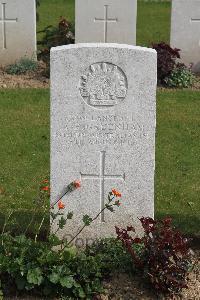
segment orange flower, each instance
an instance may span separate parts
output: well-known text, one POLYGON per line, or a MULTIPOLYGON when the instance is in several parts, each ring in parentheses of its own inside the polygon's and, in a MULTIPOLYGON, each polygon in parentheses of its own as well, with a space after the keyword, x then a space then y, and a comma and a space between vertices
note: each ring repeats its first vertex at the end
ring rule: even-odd
POLYGON ((113 188, 112 192, 115 197, 121 197, 122 196, 120 192, 114 189, 113 188))
POLYGON ((74 182, 74 187, 76 188, 80 188, 81 186, 81 182, 77 180, 75 181, 74 182))
POLYGON ((60 209, 64 209, 65 207, 64 203, 60 200, 58 203, 58 208, 60 209))
POLYGON ((45 186, 40 189, 44 191, 49 191, 50 190, 49 186, 45 186))

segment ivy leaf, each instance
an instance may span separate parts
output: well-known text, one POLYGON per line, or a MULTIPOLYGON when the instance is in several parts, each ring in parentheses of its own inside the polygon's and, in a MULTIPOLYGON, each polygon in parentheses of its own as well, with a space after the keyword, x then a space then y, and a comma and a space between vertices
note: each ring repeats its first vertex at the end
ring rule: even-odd
POLYGON ((38 266, 37 268, 31 269, 28 270, 27 279, 28 283, 36 285, 39 285, 37 286, 41 285, 41 284, 43 280, 42 272, 40 268, 38 266))
POLYGON ((73 287, 75 280, 74 282, 73 276, 66 276, 61 278, 60 279, 60 283, 62 287, 71 288, 73 287))
POLYGON ((78 292, 79 296, 81 299, 85 299, 86 297, 84 290, 83 290, 81 286, 79 289, 78 287, 78 292))
POLYGON ((91 224, 92 220, 92 218, 88 215, 84 215, 82 221, 83 219, 83 223, 87 226, 89 226, 91 224))
POLYGON ((53 272, 49 277, 50 282, 54 283, 52 284, 57 284, 58 283, 60 279, 60 275, 57 273, 53 272))

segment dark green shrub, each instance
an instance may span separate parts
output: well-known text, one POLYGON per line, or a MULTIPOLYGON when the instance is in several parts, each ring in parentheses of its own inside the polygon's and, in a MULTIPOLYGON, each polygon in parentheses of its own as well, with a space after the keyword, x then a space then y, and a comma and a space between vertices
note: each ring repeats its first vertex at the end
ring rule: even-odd
POLYGON ((45 62, 47 66, 47 71, 46 75, 49 76, 50 60, 50 51, 51 47, 61 46, 62 45, 73 44, 75 40, 74 32, 74 28, 72 24, 62 17, 61 16, 58 26, 48 26, 43 30, 38 33, 43 33, 44 36, 43 36, 42 40, 38 42, 38 45, 43 48, 39 51, 38 55, 38 59, 39 59, 45 62))
POLYGON ((165 82, 168 87, 177 88, 186 88, 190 87, 194 84, 195 78, 194 74, 192 73, 191 69, 187 68, 184 64, 177 64, 177 65, 171 73, 169 77, 165 78, 165 82))
POLYGON ((21 58, 20 60, 15 63, 8 66, 7 65, 6 72, 9 74, 13 75, 17 75, 24 74, 30 71, 35 71, 37 68, 37 62, 32 59, 26 58, 21 58))

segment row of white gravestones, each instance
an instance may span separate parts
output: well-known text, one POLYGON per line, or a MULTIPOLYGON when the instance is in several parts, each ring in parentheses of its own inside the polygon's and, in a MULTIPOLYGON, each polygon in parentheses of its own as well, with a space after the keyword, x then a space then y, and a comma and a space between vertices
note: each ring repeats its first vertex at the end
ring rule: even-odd
MULTIPOLYGON (((122 204, 113 215, 110 211, 105 211, 95 222, 83 232, 80 240, 83 245, 84 239, 111 236, 115 231, 115 225, 122 226, 139 223, 137 217, 147 216, 154 217, 154 186, 156 103, 157 54, 153 49, 117 44, 77 44, 52 48, 51 53, 51 199, 52 203, 58 199, 64 187, 76 179, 82 180, 82 187, 74 192, 65 196, 62 200, 66 206, 65 212, 74 211, 75 218, 68 222, 61 234, 69 238, 78 231, 82 224, 81 218, 86 214, 95 217, 105 205, 108 194, 114 187, 122 193, 122 204)), ((58 229, 55 223, 53 230, 58 229)), ((58 210, 57 205, 54 210, 58 210)))
MULTIPOLYGON (((107 42, 124 43, 132 45, 136 45, 137 0, 76 0, 76 42, 107 42)), ((0 66, 13 63, 18 59, 25 56, 30 58, 36 56, 36 17, 35 0, 0 0, 0 66)), ((200 72, 200 0, 172 0, 171 42, 171 45, 181 49, 182 61, 187 64, 194 63, 193 69, 200 72)))
POLYGON ((200 72, 200 0, 173 0, 172 2, 171 37, 171 46, 181 49, 181 54, 182 60, 185 64, 190 65, 188 64, 193 63, 193 70, 199 72, 200 72))
POLYGON ((10 64, 23 57, 34 58, 36 57, 36 7, 35 0, 0 0, 0 66, 4 66, 10 64))
MULTIPOLYGON (((87 42, 114 42, 136 45, 136 33, 137 11, 137 0, 76 0, 76 43, 87 42)), ((171 46, 181 49, 182 62, 188 65, 193 62, 193 71, 200 71, 200 0, 172 0, 171 40, 171 46)))

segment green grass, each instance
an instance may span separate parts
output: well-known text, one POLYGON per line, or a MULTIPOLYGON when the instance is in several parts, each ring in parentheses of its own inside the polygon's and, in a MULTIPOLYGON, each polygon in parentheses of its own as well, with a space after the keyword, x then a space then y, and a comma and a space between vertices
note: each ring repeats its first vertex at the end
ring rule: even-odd
POLYGON ((199 224, 200 222, 200 214, 199 216, 200 206, 199 196, 200 188, 199 184, 200 172, 200 160, 199 151, 200 129, 199 114, 200 116, 200 95, 199 91, 185 91, 167 91, 158 93, 157 108, 157 128, 156 151, 156 182, 155 186, 156 194, 156 215, 160 217, 167 214, 174 217, 175 222, 184 232, 200 234, 199 224))
POLYGON ((138 7, 137 30, 137 45, 145 46, 149 46, 153 42, 157 42, 164 41, 169 43, 170 37, 170 26, 171 6, 171 2, 151 1, 144 1, 138 0, 138 7))
POLYGON ((9 208, 22 211, 25 209, 28 213, 33 207, 32 200, 37 196, 38 188, 38 184, 43 178, 49 174, 49 90, 44 90, 29 89, 25 90, 12 90, 0 91, 0 121, 1 127, 0 140, 0 154, 0 212, 6 212, 9 208))
MULTIPOLYGON (((157 127, 156 160, 156 179, 155 186, 156 194, 155 198, 156 210, 156 216, 160 217, 167 214, 173 216, 176 224, 186 233, 199 233, 199 217, 200 205, 199 196, 200 160, 199 151, 200 129, 199 117, 200 113, 200 101, 199 92, 191 91, 159 91, 157 99, 157 127)), ((0 189, 6 192, 0 194, 0 211, 5 212, 9 207, 13 207, 21 212, 20 220, 24 219, 30 219, 31 212, 33 208, 32 199, 37 196, 38 183, 49 174, 49 90, 43 90, 30 89, 26 90, 12 90, 0 91, 0 121, 3 126, 1 127, 0 160, 0 189)), ((1 224, 3 219, 3 215, 1 215, 1 224)))
MULTIPOLYGON (((148 46, 153 42, 157 42, 162 41, 169 42, 170 30, 170 16, 171 2, 165 2, 145 1, 140 0, 138 3, 137 33, 137 45, 148 46)), ((41 5, 38 10, 40 17, 38 24, 38 31, 49 25, 57 25, 60 15, 66 18, 70 21, 74 23, 75 10, 74 6, 75 0, 42 0, 41 5)), ((42 35, 38 35, 39 40, 42 35)))

